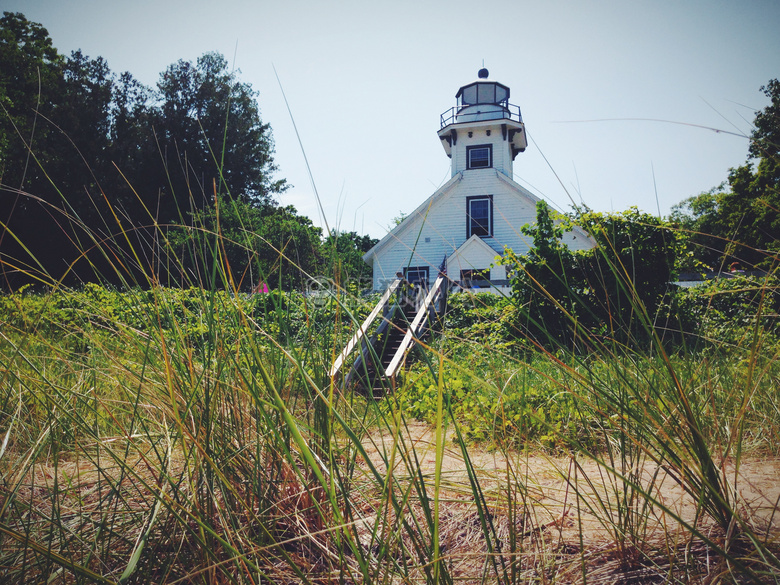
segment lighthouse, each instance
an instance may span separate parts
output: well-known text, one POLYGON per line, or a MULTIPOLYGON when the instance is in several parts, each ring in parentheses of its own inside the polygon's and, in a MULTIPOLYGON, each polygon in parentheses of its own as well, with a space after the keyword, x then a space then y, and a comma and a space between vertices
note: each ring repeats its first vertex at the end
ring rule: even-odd
MULTIPOLYGON (((477 80, 460 87, 456 94, 456 105, 441 114, 438 137, 451 163, 451 177, 362 257, 373 269, 373 290, 384 291, 377 304, 333 364, 329 375, 335 376, 351 351, 363 343, 361 354, 355 361, 347 380, 358 379, 361 386, 368 391, 383 393, 402 365, 408 350, 424 333, 432 317, 444 311, 448 293, 472 294, 478 292, 511 295, 511 277, 499 260, 508 247, 519 255, 527 253, 534 242, 523 234, 522 226, 535 222, 539 198, 514 180, 513 161, 527 146, 526 133, 519 107, 510 103, 509 86, 489 79, 488 70, 479 70, 477 80), (381 314, 383 320, 367 343, 361 339, 381 314), (413 295, 399 295, 396 291, 409 289, 410 284, 417 292, 413 295)), ((595 244, 586 232, 576 226, 562 236, 571 250, 589 248, 595 244)))
MULTIPOLYGON (((445 273, 453 291, 486 291, 503 294, 510 293, 509 276, 497 260, 508 246, 517 254, 526 254, 534 243, 522 233, 522 226, 535 222, 538 197, 514 180, 514 160, 527 146, 526 132, 519 106, 510 103, 510 86, 490 79, 487 69, 479 70, 477 80, 461 86, 455 95, 456 103, 440 115, 438 138, 451 162, 450 178, 362 257, 373 269, 373 290, 383 290, 401 273, 406 280, 423 288, 428 287, 440 273, 445 273)), ((576 227, 563 235, 563 241, 572 249, 590 248, 595 244, 584 231, 576 227)))
POLYGON ((508 177, 513 178, 513 162, 518 153, 523 152, 528 144, 519 106, 510 103, 510 88, 499 82, 490 80, 488 70, 483 68, 478 71, 478 80, 461 87, 455 95, 457 104, 440 115, 441 127, 438 134, 447 156, 451 158, 451 177, 464 170, 494 168, 508 177))

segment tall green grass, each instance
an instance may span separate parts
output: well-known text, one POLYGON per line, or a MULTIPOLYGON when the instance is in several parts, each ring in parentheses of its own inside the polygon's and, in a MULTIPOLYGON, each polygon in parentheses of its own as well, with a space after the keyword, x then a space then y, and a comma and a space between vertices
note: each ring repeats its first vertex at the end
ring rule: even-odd
MULTIPOLYGON (((708 582, 780 582, 777 501, 765 504, 772 512, 759 514, 741 494, 744 458, 776 456, 780 425, 778 342, 757 308, 753 321, 707 341, 706 348, 673 350, 659 338, 633 348, 603 336, 588 338, 589 355, 549 350, 504 335, 512 310, 504 301, 478 296, 455 299, 444 331, 419 343, 413 363, 382 401, 357 393, 326 371, 370 306, 372 300, 336 293, 325 303, 278 291, 249 298, 237 292, 218 231, 205 234, 208 286, 196 281, 186 290, 161 288, 151 273, 120 290, 94 285, 68 290, 39 274, 48 290, 4 294, 0 338, 0 574, 7 583, 343 583, 708 582), (674 484, 689 508, 678 507, 667 494, 674 484), (432 434, 422 437, 415 416, 432 424, 432 434), (491 450, 497 465, 484 464, 491 450)), ((143 265, 141 250, 113 264, 117 274, 132 264, 134 276, 143 265)), ((651 317, 638 305, 635 312, 646 331, 654 331, 651 317)))

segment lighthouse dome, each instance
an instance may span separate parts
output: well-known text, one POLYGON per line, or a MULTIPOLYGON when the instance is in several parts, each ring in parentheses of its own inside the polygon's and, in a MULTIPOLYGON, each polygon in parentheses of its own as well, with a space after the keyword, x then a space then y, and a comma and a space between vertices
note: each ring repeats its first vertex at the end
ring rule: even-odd
POLYGON ((495 81, 491 81, 487 79, 488 69, 482 69, 478 80, 463 86, 459 89, 456 95, 457 102, 459 107, 464 107, 480 105, 495 105, 507 108, 510 95, 510 90, 507 86, 495 81))

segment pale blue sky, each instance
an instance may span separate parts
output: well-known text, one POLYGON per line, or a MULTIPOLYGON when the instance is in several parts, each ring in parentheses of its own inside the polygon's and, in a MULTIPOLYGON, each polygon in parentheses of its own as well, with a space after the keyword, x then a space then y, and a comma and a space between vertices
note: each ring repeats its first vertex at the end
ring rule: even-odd
POLYGON ((220 1, 0 0, 0 11, 18 11, 47 28, 58 50, 66 54, 80 47, 90 57, 103 56, 115 73, 127 70, 148 86, 156 83, 159 73, 180 58, 193 60, 207 51, 220 51, 241 70, 241 79, 258 90, 262 116, 273 128, 280 174, 295 186, 281 199, 321 223, 301 151, 274 72, 275 67, 288 99, 330 225, 382 237, 392 217, 412 210, 449 177, 449 162, 437 136, 440 114, 453 105, 457 88, 475 79, 483 59, 493 78, 511 87, 511 102, 520 106, 532 145, 515 160, 515 180, 563 211, 580 200, 598 211, 621 210, 633 204, 648 212, 667 214, 671 205, 725 181, 729 168, 744 163, 748 140, 729 133, 749 134, 754 113, 768 103, 758 89, 780 73, 780 2, 774 0, 732 2, 712 1, 475 1, 316 2, 307 0, 220 1), (698 126, 728 131, 718 133, 698 126))

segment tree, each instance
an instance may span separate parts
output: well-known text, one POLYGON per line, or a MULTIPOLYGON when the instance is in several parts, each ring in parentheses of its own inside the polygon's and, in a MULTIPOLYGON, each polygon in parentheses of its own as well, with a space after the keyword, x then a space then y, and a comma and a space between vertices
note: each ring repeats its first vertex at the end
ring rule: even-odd
POLYGON ((770 100, 770 105, 756 113, 749 149, 749 158, 745 165, 730 169, 727 183, 712 191, 688 199, 673 208, 672 218, 682 226, 695 232, 692 242, 695 256, 710 266, 731 265, 735 261, 747 268, 756 267, 768 268, 777 262, 780 245, 777 235, 780 231, 780 82, 775 78, 760 89, 770 100))
POLYGON ((245 201, 232 200, 224 195, 217 197, 217 205, 195 213, 190 225, 177 226, 170 234, 172 256, 180 260, 181 278, 189 281, 180 284, 223 287, 232 286, 247 292, 254 289, 260 282, 271 288, 302 289, 310 277, 318 275, 322 268, 321 230, 313 225, 309 218, 299 215, 293 206, 280 207, 269 204, 261 207, 245 201), (211 282, 214 265, 220 266, 216 272, 217 282, 211 282))
POLYGON ((684 254, 687 237, 667 221, 632 207, 624 212, 614 213, 585 212, 578 215, 575 221, 590 234, 597 244, 595 248, 578 253, 584 279, 582 286, 582 302, 586 309, 579 312, 583 321, 593 332, 608 331, 611 339, 616 339, 626 344, 646 341, 650 328, 664 310, 664 302, 677 275, 678 261, 684 254))
POLYGON ((363 260, 363 255, 378 243, 378 239, 352 231, 348 232, 338 232, 334 229, 326 239, 323 245, 324 252, 328 258, 327 264, 330 275, 339 285, 345 288, 350 285, 356 290, 362 290, 371 286, 373 276, 372 269, 363 260))
POLYGON ((780 164, 780 82, 776 79, 771 79, 766 86, 762 86, 760 90, 770 99, 770 104, 762 110, 756 113, 749 151, 751 157, 771 162, 775 168, 780 164))
POLYGON ((153 122, 155 118, 153 110, 154 93, 152 89, 141 84, 128 71, 120 74, 113 87, 110 139, 111 147, 106 192, 110 194, 113 205, 125 216, 133 219, 136 224, 146 225, 157 217, 156 195, 160 190, 157 170, 160 166, 160 157, 154 135, 153 122), (138 196, 151 207, 144 209, 138 196))
POLYGON ((166 177, 160 177, 160 185, 179 205, 167 205, 167 220, 177 220, 181 217, 182 203, 191 199, 196 209, 203 209, 208 202, 207 193, 214 178, 217 182, 218 192, 231 198, 262 206, 286 189, 286 181, 272 179, 277 168, 273 160, 273 142, 269 125, 261 122, 254 92, 249 85, 237 81, 235 73, 229 71, 226 59, 218 53, 206 53, 195 63, 181 60, 167 69, 161 76, 158 86, 159 105, 155 111, 157 136, 164 161, 166 177))
POLYGON ((113 108, 114 76, 103 58, 90 59, 79 50, 73 52, 63 65, 64 83, 53 119, 58 131, 51 136, 51 143, 57 150, 58 156, 52 159, 46 169, 54 184, 63 197, 65 205, 82 226, 92 230, 104 230, 109 212, 104 203, 101 191, 111 193, 113 185, 110 180, 114 170, 110 168, 111 154, 111 132, 113 108))
MULTIPOLYGON (((6 228, 0 248, 5 268, 22 269, 27 272, 13 276, 7 271, 5 285, 37 278, 60 280, 70 284, 103 278, 111 273, 110 263, 105 262, 106 247, 127 247, 127 237, 111 242, 112 234, 122 232, 113 216, 123 182, 112 165, 113 137, 112 129, 117 113, 115 102, 115 77, 103 58, 92 59, 76 50, 68 59, 56 56, 56 75, 50 74, 37 92, 38 109, 7 118, 16 128, 29 124, 34 131, 29 153, 23 136, 17 136, 3 180, 7 187, 19 185, 12 197, 4 196, 6 228), (22 160, 25 168, 16 168, 22 160)), ((4 23, 20 30, 33 30, 38 43, 49 48, 51 40, 42 36, 45 30, 32 23, 20 26, 20 14, 4 23)), ((36 53, 27 50, 20 61, 40 69, 31 56, 36 53)), ((17 42, 26 49, 32 42, 30 38, 16 35, 17 42)))
POLYGON ((524 226, 521 231, 533 238, 534 246, 526 255, 516 256, 510 249, 505 253, 504 263, 509 265, 514 275, 512 282, 512 297, 519 317, 517 326, 520 331, 546 346, 580 346, 594 336, 609 333, 610 338, 629 344, 646 341, 649 322, 653 321, 675 276, 675 261, 684 246, 684 239, 667 222, 633 208, 621 213, 578 212, 572 221, 555 215, 543 201, 537 204, 537 220, 535 224, 524 226), (562 235, 573 223, 583 227, 597 243, 596 248, 573 253, 562 241, 562 235))
POLYGON ((55 49, 46 29, 39 24, 28 21, 22 14, 4 12, 0 24, 0 175, 0 260, 3 283, 22 283, 26 281, 25 272, 46 270, 56 265, 55 271, 65 268, 53 252, 68 246, 67 236, 62 229, 62 214, 58 207, 61 199, 45 170, 59 156, 54 141, 57 131, 47 120, 55 115, 64 82, 64 59, 55 49))
POLYGON ((682 271, 689 272, 709 272, 717 269, 724 260, 728 240, 724 237, 716 234, 720 234, 719 215, 720 200, 725 184, 721 185, 711 190, 689 198, 672 207, 669 220, 679 228, 679 233, 687 235, 693 249, 680 257, 682 271))
POLYGON ((28 156, 28 147, 35 148, 37 144, 44 143, 50 129, 39 118, 39 113, 50 116, 63 80, 63 57, 56 51, 46 29, 39 24, 28 21, 21 13, 4 12, 0 22, 0 69, 3 73, 0 79, 0 104, 2 111, 0 118, 0 176, 3 184, 18 189, 23 188, 25 179, 31 180, 37 173, 28 156))
POLYGON ((577 216, 576 223, 588 232, 598 245, 586 255, 590 256, 589 289, 611 291, 615 299, 620 291, 630 296, 635 295, 651 313, 666 293, 669 284, 676 277, 676 262, 685 247, 685 237, 667 222, 656 216, 641 212, 635 206, 623 212, 609 213, 584 212, 577 216), (593 277, 598 278, 599 286, 594 286, 593 277))
POLYGON ((219 195, 267 211, 286 188, 285 180, 274 179, 273 143, 270 127, 261 121, 255 93, 249 85, 240 82, 219 53, 206 53, 194 63, 179 60, 162 74, 156 91, 139 84, 128 71, 116 77, 102 58, 92 59, 77 50, 67 60, 56 52, 45 28, 19 14, 5 13, 0 21, 0 180, 0 260, 3 270, 3 285, 13 287, 38 279, 46 281, 64 279, 69 284, 98 279, 124 280, 113 268, 118 265, 132 278, 155 277, 164 250, 158 248, 168 225, 191 221, 198 211, 210 209, 214 203, 214 183, 219 195), (151 266, 138 267, 138 261, 149 261, 151 266))
POLYGON ((570 223, 562 216, 556 215, 545 202, 539 201, 536 206, 537 218, 535 224, 522 226, 521 231, 533 239, 533 246, 526 255, 517 256, 510 248, 505 250, 503 262, 512 274, 512 298, 517 310, 517 332, 529 336, 540 344, 553 347, 559 344, 566 344, 573 339, 573 330, 579 309, 578 294, 583 279, 575 256, 562 241, 562 235, 570 223))

